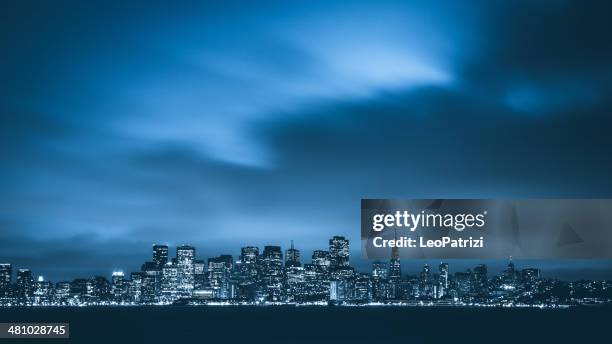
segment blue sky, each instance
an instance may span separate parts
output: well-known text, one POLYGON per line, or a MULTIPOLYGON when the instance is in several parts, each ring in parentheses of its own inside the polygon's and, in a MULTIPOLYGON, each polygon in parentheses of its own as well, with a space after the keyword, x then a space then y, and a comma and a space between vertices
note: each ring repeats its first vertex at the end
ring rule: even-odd
MULTIPOLYGON (((133 269, 149 256, 152 242, 196 244, 202 258, 224 253, 237 254, 239 246, 295 243, 308 257, 313 249, 324 248, 330 235, 343 234, 358 243, 360 198, 524 197, 608 197, 612 194, 610 93, 612 82, 609 4, 571 2, 422 1, 188 2, 60 2, 14 1, 1 4, 0 109, 0 259, 28 267, 53 278, 71 278, 86 272, 105 274, 116 268, 133 269)), ((587 268, 610 270, 609 262, 544 263, 552 269, 587 268)), ((353 245, 353 257, 358 257, 358 245, 353 245)), ((353 261, 364 268, 368 262, 353 261)))

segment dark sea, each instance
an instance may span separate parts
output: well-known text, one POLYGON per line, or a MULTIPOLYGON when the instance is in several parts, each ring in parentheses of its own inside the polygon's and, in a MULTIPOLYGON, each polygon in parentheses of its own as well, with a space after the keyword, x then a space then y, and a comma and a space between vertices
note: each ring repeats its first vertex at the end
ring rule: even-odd
POLYGON ((221 306, 174 306, 156 307, 19 308, 0 308, 0 322, 66 322, 70 324, 70 339, 0 339, 0 342, 31 343, 208 343, 285 343, 448 343, 612 343, 612 308, 599 306, 564 309, 534 309, 431 307, 304 307, 282 306, 271 307, 221 306))

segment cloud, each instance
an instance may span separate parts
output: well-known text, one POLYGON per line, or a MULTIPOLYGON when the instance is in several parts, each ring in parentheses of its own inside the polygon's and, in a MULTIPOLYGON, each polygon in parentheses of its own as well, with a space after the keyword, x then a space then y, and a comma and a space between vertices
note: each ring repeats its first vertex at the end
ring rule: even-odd
POLYGON ((612 186, 607 173, 612 167, 609 151, 610 44, 607 35, 611 28, 601 4, 515 2, 507 4, 485 2, 479 7, 428 1, 409 5, 402 2, 284 5, 221 5, 205 8, 151 6, 137 13, 119 5, 100 11, 99 5, 83 5, 65 13, 56 8, 40 8, 41 15, 24 7, 14 13, 1 29, 19 37, 7 43, 0 72, 8 91, 1 95, 0 219, 12 224, 3 228, 2 257, 43 270, 70 265, 70 257, 81 256, 78 268, 127 261, 135 267, 148 256, 148 245, 157 241, 195 243, 204 257, 227 252, 236 254, 240 245, 273 243, 286 244, 292 239, 305 251, 325 247, 328 236, 344 233, 357 243, 359 199, 363 197, 610 197, 612 186), (30 261, 25 247, 44 252, 30 261), (40 30, 27 29, 34 22, 40 30))

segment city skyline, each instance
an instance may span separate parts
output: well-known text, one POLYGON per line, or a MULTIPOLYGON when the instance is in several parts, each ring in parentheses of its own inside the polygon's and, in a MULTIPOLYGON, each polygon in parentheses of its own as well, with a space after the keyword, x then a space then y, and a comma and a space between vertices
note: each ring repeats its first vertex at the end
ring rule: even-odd
POLYGON ((373 260, 369 272, 356 271, 350 263, 350 241, 342 236, 334 236, 329 240, 327 250, 314 250, 309 263, 302 262, 301 251, 292 243, 284 252, 281 246, 267 245, 261 250, 256 246, 242 246, 237 260, 230 253, 204 259, 197 255, 196 247, 184 244, 176 246, 174 258, 168 245, 153 244, 150 257, 137 271, 113 270, 110 279, 104 276, 84 276, 68 281, 50 281, 26 268, 16 268, 14 273, 11 263, 0 263, 0 305, 34 305, 45 306, 170 304, 180 302, 191 304, 211 304, 222 302, 237 304, 310 304, 314 303, 369 304, 373 303, 430 305, 435 304, 463 305, 548 306, 554 307, 588 303, 605 303, 612 300, 612 280, 592 281, 587 279, 571 282, 564 282, 542 276, 541 269, 533 266, 517 267, 511 257, 500 274, 492 273, 483 262, 463 271, 453 271, 448 261, 440 261, 438 265, 424 264, 420 271, 413 274, 402 271, 400 255, 397 249, 393 250, 389 261, 373 260))
MULTIPOLYGON (((515 263, 521 266, 529 266, 541 268, 545 277, 570 281, 584 279, 592 279, 597 280, 612 279, 612 261, 606 260, 565 259, 560 260, 513 259, 515 263)), ((40 274, 54 280, 63 280, 77 278, 83 275, 83 272, 91 272, 95 275, 110 277, 113 271, 130 271, 137 270, 141 265, 140 261, 146 258, 146 252, 144 248, 130 254, 131 262, 110 266, 106 265, 76 269, 70 266, 58 266, 48 269, 28 266, 27 264, 11 262, 0 255, 0 263, 9 263, 16 267, 28 268, 34 271, 40 271, 40 274), (65 271, 72 271, 66 275, 65 271)), ((489 259, 485 260, 471 259, 446 259, 445 261, 452 262, 453 272, 462 271, 481 263, 487 264, 493 273, 500 273, 506 266, 506 259, 489 259)), ((365 272, 370 271, 371 265, 374 259, 367 259, 363 258, 360 250, 353 245, 350 252, 352 266, 358 271, 365 272)), ((409 271, 417 273, 423 264, 433 265, 440 262, 440 259, 411 259, 403 259, 404 272, 409 271)), ((230 255, 237 258, 237 254, 226 250, 216 249, 203 257, 215 256, 230 255)), ((182 245, 198 246, 187 243, 171 244, 161 242, 147 245, 152 248, 159 244, 168 247, 178 247, 182 245)), ((303 257, 309 257, 316 251, 322 248, 321 247, 309 250, 299 249, 303 257)), ((284 247, 276 241, 267 241, 262 245, 250 245, 254 247, 275 246, 284 247)), ((290 240, 289 246, 293 245, 294 241, 290 240)))

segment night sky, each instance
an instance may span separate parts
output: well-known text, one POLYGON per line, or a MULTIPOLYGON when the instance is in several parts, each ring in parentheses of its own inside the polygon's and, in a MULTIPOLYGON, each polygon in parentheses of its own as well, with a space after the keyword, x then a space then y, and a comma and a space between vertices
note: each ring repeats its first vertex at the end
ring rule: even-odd
MULTIPOLYGON (((1 1, 0 5, 0 259, 55 280, 109 273, 114 269, 134 270, 149 257, 152 243, 195 244, 201 259, 224 253, 238 254, 240 246, 272 244, 287 246, 292 238, 308 262, 312 249, 323 249, 334 233, 352 239, 352 263, 365 270, 369 263, 359 259, 359 207, 361 198, 489 198, 612 197, 612 38, 612 4, 608 1, 425 1, 421 2, 349 1, 142 2, 114 1, 1 1)), ((550 261, 533 263, 545 269, 544 275, 566 278, 612 276, 611 261, 550 261)), ((413 273, 422 262, 405 262, 413 273)))

